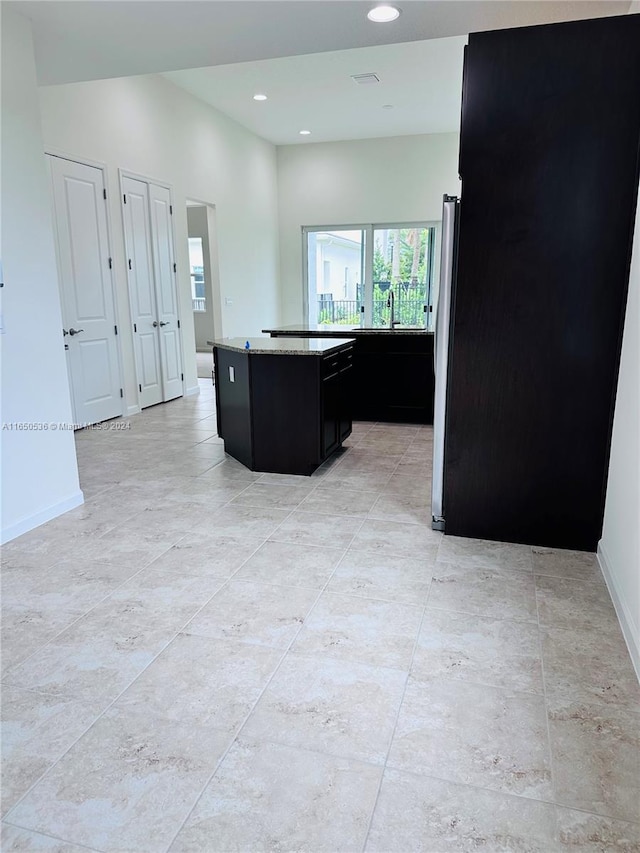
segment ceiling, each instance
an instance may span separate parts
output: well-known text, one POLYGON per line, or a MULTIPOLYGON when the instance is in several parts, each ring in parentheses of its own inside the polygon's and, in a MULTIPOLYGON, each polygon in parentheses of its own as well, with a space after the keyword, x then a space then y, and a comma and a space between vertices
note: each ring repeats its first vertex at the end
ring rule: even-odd
POLYGON ((1 3, 32 19, 38 83, 48 85, 158 72, 276 145, 451 131, 459 128, 462 50, 469 32, 628 13, 628 0, 392 0, 402 10, 398 20, 390 24, 372 24, 365 14, 379 0, 5 0, 1 3), (381 83, 371 86, 357 86, 350 75, 376 71, 381 83), (265 91, 269 100, 258 104, 251 99, 255 91, 265 91), (298 135, 303 126, 313 131, 309 138, 298 135))
POLYGON ((276 145, 304 142, 299 133, 302 128, 311 130, 310 142, 316 142, 457 131, 459 127, 462 83, 463 50, 467 37, 457 37, 322 53, 168 73, 166 77, 276 145), (375 72, 381 82, 371 85, 358 85, 350 75, 375 72), (256 102, 252 97, 255 92, 267 93, 268 101, 256 102))

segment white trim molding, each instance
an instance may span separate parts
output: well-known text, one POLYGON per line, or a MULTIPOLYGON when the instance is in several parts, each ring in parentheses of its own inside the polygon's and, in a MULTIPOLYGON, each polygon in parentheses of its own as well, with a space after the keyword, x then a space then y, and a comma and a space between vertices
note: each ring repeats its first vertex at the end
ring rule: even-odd
POLYGON ((62 501, 61 501, 19 521, 9 527, 2 530, 1 537, 2 544, 6 543, 27 532, 71 510, 84 503, 83 491, 79 490, 62 501))
POLYGON ((195 386, 187 387, 185 391, 185 396, 189 396, 198 395, 200 394, 200 389, 199 384, 195 386))
POLYGON ((601 541, 598 545, 597 558, 617 615, 618 619, 638 680, 640 681, 640 638, 638 629, 626 603, 619 593, 611 566, 601 541))

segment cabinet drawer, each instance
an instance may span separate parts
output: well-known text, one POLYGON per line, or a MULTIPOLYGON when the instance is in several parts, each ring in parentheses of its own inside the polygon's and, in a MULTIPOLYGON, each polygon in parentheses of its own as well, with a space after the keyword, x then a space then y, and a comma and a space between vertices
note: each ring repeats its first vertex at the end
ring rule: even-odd
POLYGON ((321 373, 322 378, 325 378, 339 372, 340 368, 340 353, 336 352, 322 358, 321 373))
POLYGON ((339 362, 338 366, 341 371, 353 365, 353 347, 348 347, 350 348, 344 350, 339 353, 339 362))

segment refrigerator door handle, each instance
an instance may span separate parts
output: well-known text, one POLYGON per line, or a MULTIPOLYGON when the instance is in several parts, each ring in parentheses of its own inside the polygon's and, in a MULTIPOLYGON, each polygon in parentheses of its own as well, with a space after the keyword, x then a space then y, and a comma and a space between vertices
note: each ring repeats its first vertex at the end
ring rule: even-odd
POLYGON ((445 425, 450 323, 455 254, 456 224, 459 201, 456 197, 445 195, 443 201, 443 213, 440 280, 434 337, 434 370, 435 376, 433 470, 432 489, 432 529, 444 530, 444 459, 445 425))

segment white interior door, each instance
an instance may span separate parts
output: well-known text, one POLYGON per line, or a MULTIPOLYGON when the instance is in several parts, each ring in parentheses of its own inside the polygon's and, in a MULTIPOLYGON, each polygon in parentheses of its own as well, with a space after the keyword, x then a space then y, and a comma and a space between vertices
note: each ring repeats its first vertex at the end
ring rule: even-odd
POLYGON ((158 316, 149 212, 149 188, 147 183, 123 176, 123 213, 127 256, 128 278, 134 335, 134 344, 141 408, 162 402, 164 398, 163 391, 160 353, 158 316))
POLYGON ((75 423, 80 424, 95 423, 121 415, 122 409, 117 342, 117 335, 106 212, 104 177, 101 169, 49 155, 53 192, 53 199, 64 330, 68 332, 65 338, 75 423))
POLYGON ((157 311, 159 334, 161 369, 164 401, 169 400, 182 395, 182 367, 179 320, 178 316, 175 261, 170 196, 169 189, 153 184, 149 184, 149 192, 154 270, 155 274, 157 311))

